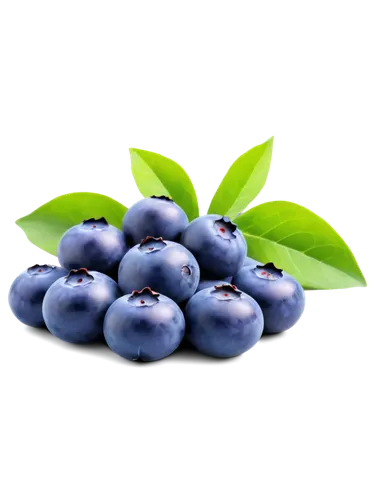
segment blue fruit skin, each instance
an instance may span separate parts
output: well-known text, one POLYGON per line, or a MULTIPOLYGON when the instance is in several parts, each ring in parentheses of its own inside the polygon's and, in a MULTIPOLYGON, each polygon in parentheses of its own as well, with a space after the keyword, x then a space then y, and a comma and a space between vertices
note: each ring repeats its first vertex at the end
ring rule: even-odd
POLYGON ((226 218, 224 218, 226 222, 222 223, 222 217, 218 215, 214 215, 210 214, 193 220, 182 234, 180 243, 190 250, 196 258, 200 266, 203 273, 210 273, 218 278, 222 278, 228 276, 232 276, 238 272, 244 261, 247 250, 247 245, 242 233, 239 229, 226 218), (224 225, 228 225, 225 233, 221 233, 217 223, 224 225))
POLYGON ((152 238, 148 243, 137 245, 128 251, 120 263, 118 280, 120 287, 125 294, 148 287, 166 296, 179 303, 190 298, 195 292, 199 282, 200 276, 200 272, 198 264, 195 258, 188 250, 178 243, 169 241, 158 241, 152 238), (186 267, 189 269, 190 274, 183 272, 186 267), (148 252, 148 248, 154 249, 148 252))
POLYGON ((259 274, 259 268, 248 266, 242 268, 237 275, 233 277, 233 284, 241 290, 253 297, 259 304, 263 312, 264 318, 264 333, 278 333, 286 330, 292 327, 302 315, 305 305, 305 295, 302 286, 291 276, 286 273, 282 272, 282 277, 274 280, 263 279, 259 274))
POLYGON ((249 257, 246 257, 245 259, 242 267, 250 266, 254 268, 255 267, 258 265, 263 265, 263 264, 249 257))
POLYGON ((88 275, 94 279, 86 277, 87 270, 72 271, 69 277, 60 278, 50 288, 46 294, 43 303, 43 315, 47 328, 53 335, 66 342, 79 343, 86 343, 98 340, 103 337, 103 323, 105 315, 109 307, 121 294, 120 290, 116 282, 106 275, 95 271, 89 271, 88 275), (82 279, 82 283, 78 283, 77 279, 82 279))
POLYGON ((217 294, 221 291, 214 288, 207 288, 194 295, 189 301, 185 309, 186 329, 187 338, 196 349, 206 355, 223 358, 237 356, 245 352, 255 345, 261 337, 263 329, 263 317, 261 309, 254 299, 242 292, 236 291, 225 292, 231 296, 233 293, 237 294, 234 299, 218 299, 217 294))
POLYGON ((133 246, 139 243, 148 236, 161 237, 166 240, 175 241, 179 241, 182 231, 188 226, 188 219, 184 211, 173 201, 165 197, 151 197, 143 199, 131 206, 125 215, 123 221, 123 231, 129 246, 133 246))
POLYGON ((146 298, 142 299, 142 294, 135 298, 130 294, 117 299, 109 309, 105 317, 104 326, 105 339, 111 350, 126 359, 131 360, 155 361, 167 356, 177 349, 184 335, 185 329, 185 322, 183 314, 177 304, 164 295, 158 295, 157 300, 150 303, 146 298), (145 300, 145 305, 140 304, 139 300, 145 300))
POLYGON ((21 273, 14 281, 11 286, 8 297, 10 308, 19 321, 29 326, 36 327, 44 327, 45 325, 42 313, 42 305, 45 294, 52 284, 58 279, 68 274, 68 271, 60 267, 43 265, 43 266, 36 265, 21 273))
POLYGON ((90 219, 78 225, 74 226, 64 233, 60 241, 58 248, 58 258, 61 265, 67 269, 78 269, 82 268, 91 269, 107 274, 113 278, 117 278, 118 267, 121 260, 124 255, 128 250, 123 233, 120 230, 109 224, 103 219, 90 219))
POLYGON ((222 281, 230 284, 232 280, 232 276, 222 277, 218 277, 208 272, 201 269, 201 281, 222 281))
POLYGON ((197 288, 196 293, 197 293, 202 290, 213 287, 228 284, 230 284, 230 281, 222 280, 200 280, 199 284, 197 288))

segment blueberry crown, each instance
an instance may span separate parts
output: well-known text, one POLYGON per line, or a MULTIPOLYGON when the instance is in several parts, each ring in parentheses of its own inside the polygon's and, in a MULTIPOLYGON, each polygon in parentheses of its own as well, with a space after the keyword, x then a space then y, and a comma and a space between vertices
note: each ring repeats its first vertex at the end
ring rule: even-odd
POLYGON ((94 277, 90 274, 86 268, 81 268, 77 270, 73 269, 71 269, 66 277, 66 281, 67 280, 72 277, 76 277, 78 278, 83 277, 81 278, 86 277, 91 278, 91 280, 94 280, 94 277))
POLYGON ((142 290, 138 291, 139 290, 134 290, 131 295, 131 297, 138 297, 146 295, 148 296, 157 298, 160 294, 154 291, 149 287, 144 287, 142 290))
POLYGON ((43 270, 49 269, 53 269, 57 266, 51 265, 44 264, 44 265, 35 264, 27 269, 29 271, 36 271, 40 269, 43 270))
POLYGON ((256 268, 257 269, 266 273, 270 273, 278 277, 283 277, 283 270, 278 268, 271 262, 270 262, 263 265, 257 265, 256 268))
POLYGON ((164 241, 162 237, 147 236, 147 237, 142 240, 141 241, 140 246, 146 245, 147 244, 151 242, 160 242, 164 243, 164 241))
POLYGON ((158 195, 152 195, 151 198, 155 199, 159 199, 167 201, 169 201, 173 202, 172 198, 169 197, 164 195, 156 196, 158 195))
POLYGON ((229 230, 231 230, 232 233, 237 229, 237 225, 233 223, 232 222, 227 216, 223 216, 222 218, 217 220, 216 222, 221 222, 226 225, 229 230))
POLYGON ((84 220, 83 220, 82 224, 87 225, 91 225, 95 228, 97 223, 100 227, 107 226, 109 225, 105 217, 102 217, 98 218, 91 218, 84 220))
POLYGON ((241 293, 234 284, 223 284, 221 285, 216 285, 214 286, 215 290, 220 291, 220 290, 225 291, 234 292, 240 295, 241 295, 241 293))
POLYGON ((222 300, 237 300, 241 298, 242 292, 239 291, 236 286, 235 286, 231 284, 222 284, 224 285, 220 285, 214 286, 214 290, 211 291, 211 295, 212 293, 217 299, 222 300))

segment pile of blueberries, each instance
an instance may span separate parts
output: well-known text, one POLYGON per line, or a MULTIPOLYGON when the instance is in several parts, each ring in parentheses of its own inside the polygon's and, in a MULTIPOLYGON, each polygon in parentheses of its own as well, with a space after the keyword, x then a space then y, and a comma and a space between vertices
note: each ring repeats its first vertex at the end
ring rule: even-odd
POLYGON ((9 293, 9 304, 16 317, 25 324, 36 327, 46 326, 53 335, 65 341, 75 343, 89 343, 104 338, 110 348, 116 353, 129 360, 153 361, 166 357, 178 348, 184 337, 200 352, 213 357, 230 357, 240 355, 254 346, 263 334, 276 333, 290 328, 298 321, 304 309, 305 299, 303 288, 295 279, 270 263, 263 265, 247 256, 247 245, 241 230, 226 217, 211 214, 196 218, 190 224, 184 211, 170 199, 164 196, 153 196, 135 203, 124 216, 122 231, 109 224, 104 218, 86 220, 68 230, 61 238, 58 249, 58 258, 61 266, 37 265, 30 267, 15 279, 9 293))

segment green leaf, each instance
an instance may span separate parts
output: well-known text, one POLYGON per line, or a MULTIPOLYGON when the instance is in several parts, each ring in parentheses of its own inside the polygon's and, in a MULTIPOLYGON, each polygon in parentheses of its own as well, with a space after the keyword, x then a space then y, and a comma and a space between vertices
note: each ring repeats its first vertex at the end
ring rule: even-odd
POLYGON ((207 213, 225 215, 233 219, 247 207, 250 203, 259 193, 265 184, 269 170, 272 155, 273 143, 273 136, 268 141, 253 148, 241 156, 233 163, 220 185, 213 198, 207 213))
POLYGON ((85 192, 78 192, 60 196, 43 205, 30 214, 17 220, 16 224, 23 229, 30 241, 37 246, 53 255, 57 255, 57 247, 62 235, 66 230, 88 218, 95 217, 93 218, 105 217, 109 223, 121 229, 122 225, 122 220, 127 210, 122 204, 106 196, 100 194, 85 192))
POLYGON ((161 155, 147 151, 138 149, 130 148, 131 162, 131 166, 133 175, 139 190, 144 197, 148 197, 154 195, 159 196, 164 195, 173 199, 185 212, 190 220, 192 220, 199 216, 199 212, 197 198, 193 185, 189 177, 182 167, 175 162, 161 155))
POLYGON ((328 223, 312 212, 303 207, 296 204, 284 201, 277 201, 258 205, 236 219, 236 223, 243 232, 248 244, 248 254, 253 258, 262 262, 272 262, 292 275, 307 289, 330 289, 366 286, 366 282, 359 268, 353 255, 347 245, 328 223))

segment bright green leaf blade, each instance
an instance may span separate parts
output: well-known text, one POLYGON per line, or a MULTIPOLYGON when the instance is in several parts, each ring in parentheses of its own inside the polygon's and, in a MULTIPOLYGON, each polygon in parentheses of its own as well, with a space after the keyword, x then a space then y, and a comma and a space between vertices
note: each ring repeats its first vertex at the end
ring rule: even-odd
POLYGON ((109 223, 121 229, 122 225, 122 220, 127 210, 127 208, 118 202, 106 196, 100 194, 84 192, 77 192, 58 197, 45 204, 30 214, 17 220, 16 224, 22 228, 31 242, 40 248, 54 255, 57 255, 57 247, 63 233, 68 229, 84 220, 92 217, 96 218, 105 217, 109 223))
POLYGON ((346 244, 333 228, 317 215, 303 207, 293 203, 282 201, 276 201, 259 205, 251 209, 236 219, 236 223, 243 232, 248 244, 248 254, 253 258, 262 262, 274 262, 276 266, 283 269, 292 275, 307 289, 330 289, 366 286, 366 282, 352 253, 346 244))
POLYGON ((232 165, 225 176, 213 198, 209 208, 208 213, 226 215, 231 218, 233 218, 247 207, 250 203, 259 193, 265 184, 269 170, 272 155, 273 143, 273 136, 268 141, 251 149, 238 158, 232 165))
POLYGON ((193 185, 189 177, 182 167, 175 162, 161 155, 147 151, 138 149, 130 148, 131 162, 132 172, 138 188, 144 197, 148 197, 154 195, 159 196, 164 195, 173 199, 185 212, 190 220, 192 220, 199 216, 198 201, 193 185))

